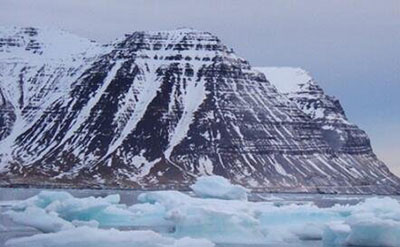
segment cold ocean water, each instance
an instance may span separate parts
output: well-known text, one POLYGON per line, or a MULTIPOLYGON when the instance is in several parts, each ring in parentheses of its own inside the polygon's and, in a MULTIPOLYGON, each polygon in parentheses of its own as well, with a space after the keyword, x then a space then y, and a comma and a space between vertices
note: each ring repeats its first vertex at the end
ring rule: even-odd
POLYGON ((201 247, 205 246, 228 247, 310 247, 355 246, 375 246, 373 241, 377 241, 376 246, 395 246, 400 239, 400 198, 396 196, 386 197, 351 195, 291 194, 248 193, 248 200, 227 200, 211 198, 199 198, 192 192, 173 192, 157 191, 153 192, 120 190, 57 190, 0 188, 0 246, 32 246, 83 247, 96 246, 131 247, 160 246, 201 247), (132 236, 135 231, 152 230, 157 233, 138 243, 123 234, 120 238, 105 239, 98 243, 83 238, 80 242, 60 243, 57 239, 64 239, 75 235, 79 239, 81 234, 96 236, 107 235, 110 228, 115 228, 132 236), (41 235, 43 239, 26 239, 20 242, 17 238, 41 235), (204 243, 196 239, 210 240, 204 243), (174 239, 185 239, 178 242, 174 239))

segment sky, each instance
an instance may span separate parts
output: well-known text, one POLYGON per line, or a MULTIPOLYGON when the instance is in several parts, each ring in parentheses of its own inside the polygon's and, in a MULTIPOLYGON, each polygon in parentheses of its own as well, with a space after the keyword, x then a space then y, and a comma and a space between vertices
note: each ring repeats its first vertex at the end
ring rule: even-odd
POLYGON ((288 66, 301 67, 309 71, 328 94, 336 96, 341 102, 350 120, 366 131, 369 135, 375 152, 396 174, 400 176, 400 0, 312 0, 302 1, 280 0, 139 0, 70 0, 66 1, 54 0, 0 0, 0 25, 9 26, 30 26, 59 28, 100 42, 109 42, 127 33, 144 30, 167 30, 182 27, 190 27, 211 32, 216 35, 228 46, 233 48, 237 54, 245 58, 254 66, 288 66))

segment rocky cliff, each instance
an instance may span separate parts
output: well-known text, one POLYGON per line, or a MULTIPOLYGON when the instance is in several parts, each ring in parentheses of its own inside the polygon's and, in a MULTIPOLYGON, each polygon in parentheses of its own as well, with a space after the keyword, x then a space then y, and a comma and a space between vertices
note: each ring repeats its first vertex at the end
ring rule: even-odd
POLYGON ((367 135, 353 124, 349 123, 339 102, 326 94, 304 71, 290 68, 252 68, 246 60, 238 56, 211 33, 188 29, 154 32, 135 32, 107 45, 102 45, 59 31, 30 28, 0 29, 0 153, 2 184, 57 185, 80 187, 165 188, 186 188, 197 176, 211 174, 221 175, 255 190, 270 191, 336 192, 343 193, 395 193, 399 191, 400 182, 373 153, 367 135), (299 78, 289 73, 304 73, 299 78), (286 77, 296 78, 289 81, 286 77))

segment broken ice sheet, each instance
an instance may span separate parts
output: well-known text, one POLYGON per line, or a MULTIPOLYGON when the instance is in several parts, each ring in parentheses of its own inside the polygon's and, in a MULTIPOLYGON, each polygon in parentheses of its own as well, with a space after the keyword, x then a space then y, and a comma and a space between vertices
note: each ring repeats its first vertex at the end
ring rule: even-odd
MULTIPOLYGON (((212 242, 216 244, 236 244, 240 246, 250 246, 254 244, 305 243, 309 241, 319 241, 324 247, 339 246, 372 246, 387 247, 400 246, 400 204, 398 200, 388 197, 380 197, 368 198, 355 205, 336 205, 325 208, 318 207, 312 203, 298 203, 292 202, 276 204, 272 201, 253 202, 245 200, 233 190, 234 195, 226 196, 226 192, 219 194, 223 190, 217 191, 218 199, 215 195, 208 196, 200 195, 197 191, 194 196, 177 191, 156 191, 140 193, 136 203, 130 206, 119 203, 119 196, 76 198, 65 192, 43 192, 29 199, 13 203, 10 211, 6 212, 14 221, 40 230, 43 234, 8 241, 6 246, 47 246, 43 243, 50 243, 52 247, 67 246, 103 246, 102 243, 117 246, 128 243, 132 246, 179 246, 187 240, 193 247, 200 240, 200 246, 212 246, 212 242), (139 234, 145 236, 156 236, 154 241, 147 243, 145 238, 139 240, 130 238, 139 234), (98 235, 105 235, 113 237, 101 237, 102 244, 95 241, 98 235), (167 231, 160 231, 159 226, 167 227, 167 231), (136 228, 152 230, 147 232, 136 228), (121 231, 128 226, 129 231, 121 231), (80 236, 85 232, 87 233, 85 237, 80 236), (108 229, 114 227, 121 229, 108 229)), ((230 186, 221 186, 224 190, 230 186)))

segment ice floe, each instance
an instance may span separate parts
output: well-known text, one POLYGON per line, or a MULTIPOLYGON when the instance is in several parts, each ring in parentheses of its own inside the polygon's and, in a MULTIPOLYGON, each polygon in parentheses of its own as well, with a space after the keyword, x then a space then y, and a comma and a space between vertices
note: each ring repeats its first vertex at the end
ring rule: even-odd
POLYGON ((247 196, 248 190, 242 186, 238 185, 234 185, 229 182, 226 178, 219 176, 214 175, 212 176, 204 176, 197 179, 196 183, 191 186, 191 188, 196 195, 200 197, 207 198, 233 199, 243 200, 247 200, 247 196))
POLYGON ((61 192, 43 191, 35 196, 14 205, 13 209, 18 211, 30 209, 34 207, 38 209, 42 209, 42 213, 43 215, 45 210, 48 214, 47 218, 57 216, 69 222, 76 221, 88 221, 93 220, 98 222, 99 226, 105 227, 122 226, 131 225, 133 214, 126 209, 126 205, 119 204, 120 199, 118 195, 110 195, 104 198, 99 197, 76 198, 66 192, 61 192))
POLYGON ((5 213, 15 222, 27 226, 33 227, 41 231, 46 233, 51 232, 56 232, 60 231, 74 228, 74 225, 70 222, 58 217, 57 213, 53 212, 47 212, 43 209, 38 207, 28 207, 23 211, 9 211, 5 213))
POLYGON ((391 247, 400 246, 400 204, 397 200, 389 198, 371 198, 364 200, 366 201, 350 208, 349 216, 340 222, 328 223, 324 230, 323 236, 324 244, 327 246, 335 246, 339 245, 352 246, 368 246, 391 247))
POLYGON ((168 237, 161 236, 161 235, 152 231, 121 231, 114 229, 100 229, 83 226, 78 228, 71 229, 55 233, 41 234, 9 240, 6 244, 7 247, 60 247, 132 247, 212 247, 215 245, 208 240, 194 239, 189 238, 175 239, 168 237))
POLYGON ((322 241, 324 247, 339 246, 368 246, 391 247, 400 246, 400 204, 398 200, 388 197, 368 198, 355 205, 336 205, 326 208, 318 207, 310 202, 290 202, 286 203, 270 201, 255 202, 246 200, 247 189, 228 184, 217 177, 200 178, 193 188, 195 196, 177 191, 158 191, 144 192, 139 195, 135 204, 128 206, 120 203, 119 196, 76 198, 69 193, 44 191, 29 199, 17 202, 5 214, 19 224, 36 228, 43 233, 34 236, 14 239, 7 242, 7 246, 64 246, 164 246, 213 246, 212 242, 218 244, 238 244, 242 246, 249 244, 277 244, 285 242, 308 241, 322 241), (234 195, 228 195, 229 191, 234 195), (211 188, 216 188, 214 192, 211 188))

